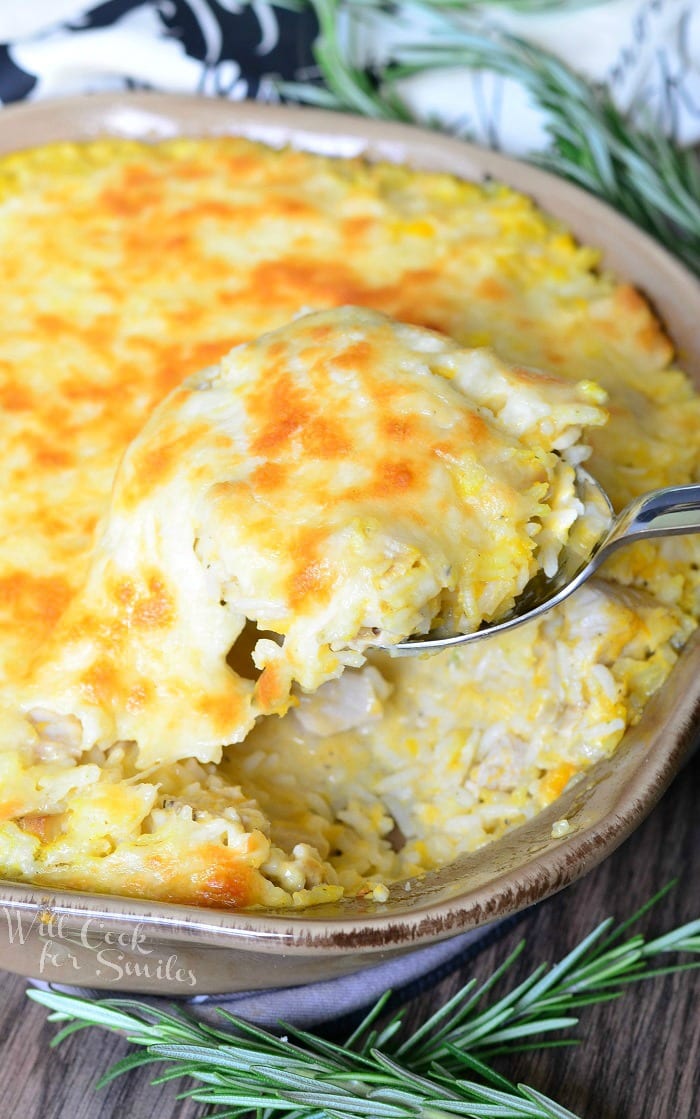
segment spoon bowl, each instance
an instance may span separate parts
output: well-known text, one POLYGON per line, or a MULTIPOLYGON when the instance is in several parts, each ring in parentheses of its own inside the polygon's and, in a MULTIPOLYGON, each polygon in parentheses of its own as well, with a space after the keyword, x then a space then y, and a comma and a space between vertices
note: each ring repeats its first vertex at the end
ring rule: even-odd
POLYGON ((635 499, 616 516, 604 489, 582 466, 576 469, 576 491, 583 510, 576 520, 561 553, 558 568, 551 576, 540 570, 526 586, 508 614, 493 622, 486 622, 473 632, 446 636, 418 636, 396 644, 389 651, 395 656, 411 656, 438 652, 494 636, 530 621, 558 605, 590 577, 610 554, 620 546, 645 538, 700 532, 700 483, 668 487, 650 492, 635 499))

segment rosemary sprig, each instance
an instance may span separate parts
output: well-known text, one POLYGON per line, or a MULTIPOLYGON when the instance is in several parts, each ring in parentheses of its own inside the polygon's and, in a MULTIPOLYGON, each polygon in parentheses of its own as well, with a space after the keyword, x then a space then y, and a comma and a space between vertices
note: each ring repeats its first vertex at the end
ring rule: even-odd
POLYGON ((407 120, 413 117, 401 95, 402 82, 415 75, 446 70, 489 70, 520 82, 544 113, 552 143, 544 153, 531 155, 532 161, 598 195, 650 233, 700 275, 700 160, 695 152, 682 149, 649 121, 640 126, 617 109, 603 87, 592 87, 552 54, 464 14, 466 6, 453 0, 404 0, 390 4, 382 0, 308 0, 316 11, 320 31, 314 49, 324 86, 289 82, 279 88, 285 97, 382 119, 407 120), (388 62, 365 67, 355 62, 354 33, 369 13, 373 20, 373 34, 401 23, 411 29, 422 16, 422 42, 397 41, 388 62))
POLYGON ((423 1023, 411 1037, 404 1037, 402 1010, 383 1020, 391 992, 385 994, 343 1045, 287 1025, 283 1037, 257 1027, 221 1010, 222 1029, 198 1022, 180 1007, 160 1011, 132 999, 87 1000, 50 991, 29 990, 29 997, 51 1010, 50 1020, 65 1024, 51 1043, 56 1045, 73 1033, 92 1025, 125 1035, 138 1050, 114 1065, 101 1079, 100 1086, 137 1067, 158 1062, 170 1065, 153 1083, 185 1076, 196 1082, 186 1094, 196 1100, 222 1108, 216 1116, 237 1117, 256 1109, 261 1119, 282 1113, 290 1119, 321 1119, 327 1117, 362 1119, 425 1119, 521 1117, 532 1119, 576 1119, 570 1111, 526 1085, 512 1083, 486 1063, 493 1055, 576 1042, 569 1038, 550 1039, 550 1034, 570 1030, 579 1022, 574 1012, 593 1004, 619 998, 630 983, 700 966, 696 961, 656 965, 657 958, 671 952, 700 955, 700 919, 648 941, 641 933, 623 939, 633 923, 666 895, 670 885, 621 925, 606 919, 554 967, 543 963, 507 994, 490 1002, 494 987, 503 980, 524 948, 524 941, 481 986, 473 979, 423 1023))
MULTIPOLYGON (((505 9, 524 14, 540 14, 548 12, 555 12, 559 13, 593 7, 602 6, 607 0, 419 0, 426 7, 453 10, 463 13, 477 11, 482 13, 490 8, 505 9)), ((356 6, 376 6, 377 0, 349 0, 356 6)), ((388 7, 390 0, 384 0, 388 7)))
POLYGON ((339 1045, 291 1027, 282 1038, 220 1010, 222 1018, 235 1035, 192 1020, 178 1007, 170 1014, 132 1000, 117 999, 92 1002, 51 992, 29 991, 29 996, 54 1011, 49 1020, 70 1023, 54 1038, 54 1044, 89 1024, 125 1034, 130 1042, 144 1049, 116 1063, 99 1081, 101 1087, 125 1072, 156 1061, 170 1063, 172 1067, 152 1081, 158 1083, 185 1076, 199 1084, 183 1094, 205 1104, 225 1106, 216 1116, 242 1116, 254 1109, 268 1117, 281 1112, 292 1119, 320 1119, 323 1115, 358 1119, 444 1119, 456 1115, 476 1119, 489 1119, 504 1115, 542 1119, 577 1119, 572 1114, 528 1087, 514 1085, 477 1060, 464 1062, 479 1078, 422 1077, 384 1051, 399 1023, 397 1018, 381 1031, 371 1030, 371 1023, 388 996, 388 992, 356 1033, 352 1044, 339 1045))
POLYGON ((338 35, 342 1, 336 0, 308 0, 309 5, 314 8, 320 32, 313 46, 313 53, 325 83, 325 88, 315 83, 284 82, 279 84, 278 90, 286 99, 332 109, 342 109, 373 118, 408 122, 413 118, 401 99, 387 90, 379 91, 373 76, 352 62, 338 35))

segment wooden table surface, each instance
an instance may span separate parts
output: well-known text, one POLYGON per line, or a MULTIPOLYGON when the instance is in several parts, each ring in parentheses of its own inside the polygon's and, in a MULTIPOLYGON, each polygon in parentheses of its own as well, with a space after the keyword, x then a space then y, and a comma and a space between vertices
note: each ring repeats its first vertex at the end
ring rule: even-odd
MULTIPOLYGON (((631 988, 619 1002, 584 1009, 579 1027, 582 1046, 527 1054, 502 1062, 500 1068, 509 1078, 526 1082, 547 1093, 585 1119, 697 1119, 700 1110, 700 972, 661 978, 631 988)), ((606 915, 627 917, 670 879, 679 876, 678 884, 661 908, 644 918, 644 929, 654 934, 700 916, 700 759, 698 755, 677 779, 658 806, 630 840, 583 880, 528 912, 498 943, 482 951, 473 962, 409 1005, 409 1022, 414 1024, 472 974, 486 977, 523 936, 529 942, 516 974, 523 978, 539 960, 557 960, 606 915)), ((152 1087, 153 1070, 137 1070, 96 1094, 94 1083, 110 1063, 126 1053, 128 1046, 117 1037, 93 1029, 76 1035, 54 1051, 48 1046, 56 1027, 46 1023, 46 1011, 26 999, 23 980, 0 971, 0 1117, 20 1116, 24 1119, 152 1119, 198 1119, 202 1106, 175 1100, 184 1083, 152 1087)))

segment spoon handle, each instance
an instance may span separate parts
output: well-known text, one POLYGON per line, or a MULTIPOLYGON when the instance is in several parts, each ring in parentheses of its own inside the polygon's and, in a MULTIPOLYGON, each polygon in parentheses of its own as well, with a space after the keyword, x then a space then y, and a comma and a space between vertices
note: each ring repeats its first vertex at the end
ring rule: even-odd
POLYGON ((616 519, 601 549, 606 550, 634 540, 643 538, 700 532, 700 483, 663 488, 644 495, 632 501, 616 519))

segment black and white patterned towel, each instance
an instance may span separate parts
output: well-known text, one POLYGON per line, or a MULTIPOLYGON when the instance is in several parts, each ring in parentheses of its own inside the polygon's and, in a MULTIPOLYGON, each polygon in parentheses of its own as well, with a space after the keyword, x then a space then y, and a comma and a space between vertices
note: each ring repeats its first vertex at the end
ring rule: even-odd
MULTIPOLYGON (((240 99, 278 100, 279 81, 305 82, 317 78, 312 49, 318 30, 313 0, 298 0, 296 8, 267 0, 106 0, 97 4, 79 0, 0 0, 0 103, 128 88, 147 89, 240 99)), ((502 4, 465 5, 463 17, 452 9, 452 19, 485 20, 549 50, 591 81, 606 85, 620 108, 656 122, 683 144, 700 142, 700 0, 589 0, 585 3, 544 6, 539 12, 502 4)), ((492 73, 466 71, 425 74, 402 83, 401 94, 417 120, 437 120, 447 129, 517 155, 542 146, 546 138, 541 115, 521 85, 492 73)), ((403 3, 362 5, 350 0, 337 0, 339 41, 358 63, 382 64, 399 41, 428 42, 439 33, 439 14, 403 3)))

